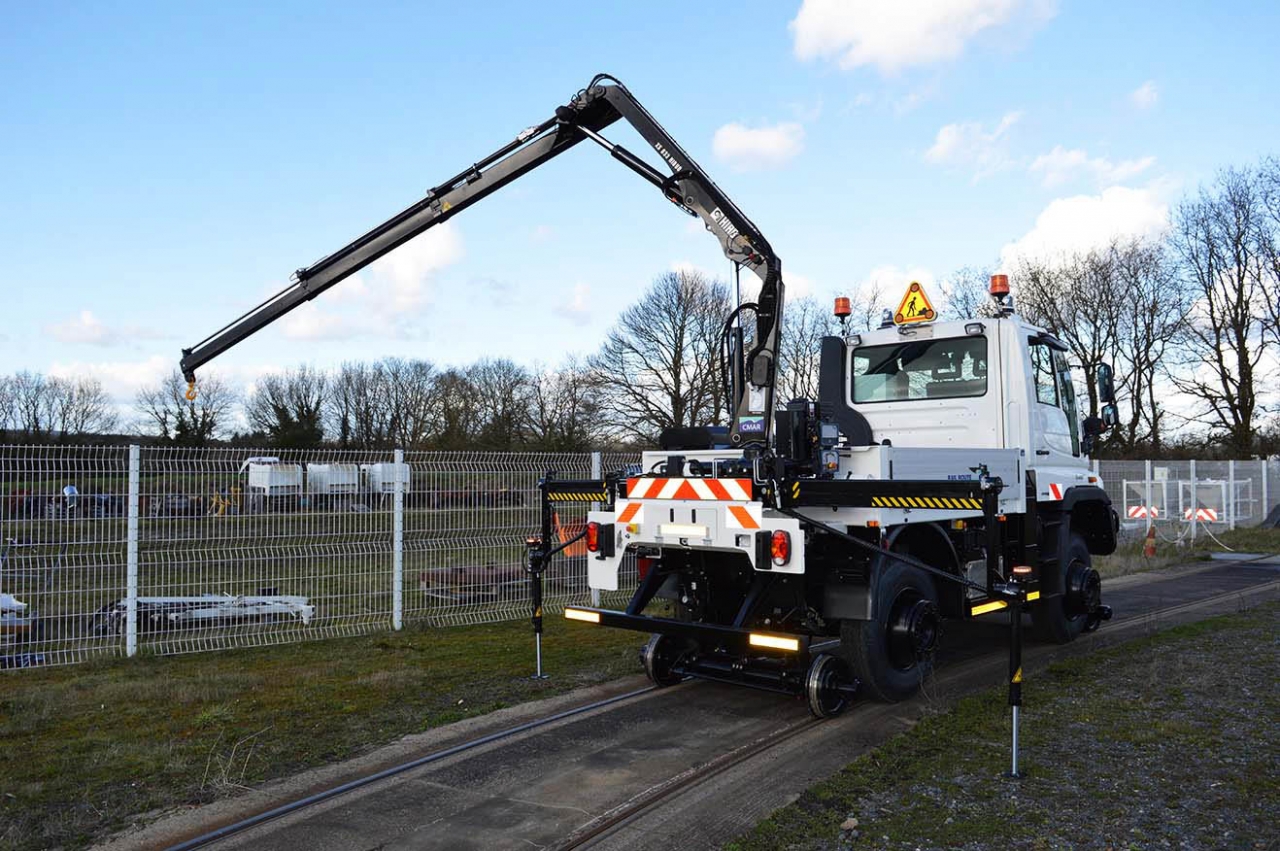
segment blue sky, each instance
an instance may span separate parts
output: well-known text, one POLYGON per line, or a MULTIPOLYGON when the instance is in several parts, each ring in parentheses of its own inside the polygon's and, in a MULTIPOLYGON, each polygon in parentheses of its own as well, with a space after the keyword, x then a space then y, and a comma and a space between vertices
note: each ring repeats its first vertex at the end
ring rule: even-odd
MULTIPOLYGON (((755 2, 660 7, 593 3, 486 3, 22 4, 10 7, 0 39, 0 287, 7 316, 0 328, 0 369, 95 375, 121 400, 177 365, 178 352, 287 282, 288 275, 415 201, 424 191, 543 119, 600 70, 619 76, 760 227, 782 257, 790 292, 827 297, 879 283, 894 294, 913 276, 930 284, 960 266, 1085 245, 1109 234, 1157 230, 1177 197, 1224 165, 1251 162, 1275 149, 1280 121, 1273 99, 1280 6, 1258 3, 1051 3, 1044 0, 951 0, 947 3, 755 2)), ((489 355, 550 364, 594 350, 615 317, 655 276, 681 264, 727 273, 715 241, 597 148, 583 145, 426 236, 219 359, 217 368, 238 383, 282 366, 401 355, 454 364, 489 355)), ((616 125, 611 135, 640 151, 638 139, 616 125)))

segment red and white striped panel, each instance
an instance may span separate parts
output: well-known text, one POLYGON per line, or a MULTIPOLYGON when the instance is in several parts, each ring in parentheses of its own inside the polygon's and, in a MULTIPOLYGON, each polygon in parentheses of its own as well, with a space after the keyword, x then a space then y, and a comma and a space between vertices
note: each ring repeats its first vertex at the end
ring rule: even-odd
POLYGON ((1158 518, 1160 515, 1159 506, 1153 506, 1149 507, 1141 505, 1137 505, 1129 508, 1127 513, 1129 518, 1135 519, 1158 518))
POLYGON ((1063 499, 1063 495, 1065 488, 1060 483, 1049 483, 1048 486, 1050 494, 1052 500, 1059 501, 1063 499))
MULTIPOLYGON (((1217 522, 1219 517, 1217 510, 1209 508, 1198 508, 1194 510, 1194 516, 1197 521, 1212 522, 1217 522)), ((1192 509, 1189 508, 1184 511, 1184 520, 1192 520, 1192 509)))
POLYGON ((630 478, 627 483, 627 498, 632 499, 659 499, 737 501, 751 501, 751 479, 671 478, 630 478))
POLYGON ((732 529, 757 530, 761 528, 762 518, 762 506, 758 503, 749 503, 745 505, 733 504, 726 506, 726 528, 732 529))
POLYGON ((643 522, 643 503, 638 501, 627 501, 619 500, 616 508, 617 514, 616 522, 625 525, 631 523, 639 523, 643 522))

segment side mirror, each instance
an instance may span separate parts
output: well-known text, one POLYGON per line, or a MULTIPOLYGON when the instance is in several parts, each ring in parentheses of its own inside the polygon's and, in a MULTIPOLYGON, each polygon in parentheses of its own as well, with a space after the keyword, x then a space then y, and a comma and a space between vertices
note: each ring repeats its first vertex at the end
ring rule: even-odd
POLYGON ((1116 405, 1112 401, 1103 405, 1100 411, 1102 424, 1102 431, 1105 431, 1117 425, 1119 421, 1118 418, 1118 410, 1116 405))
POLYGON ((1101 363, 1097 366, 1096 379, 1099 399, 1105 406, 1115 402, 1114 375, 1112 367, 1106 363, 1101 363))

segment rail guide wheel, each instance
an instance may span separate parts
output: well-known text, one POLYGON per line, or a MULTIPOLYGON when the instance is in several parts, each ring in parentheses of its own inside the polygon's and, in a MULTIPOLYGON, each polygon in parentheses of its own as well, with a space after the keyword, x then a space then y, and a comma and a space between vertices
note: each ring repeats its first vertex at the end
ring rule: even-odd
POLYGON ((859 684, 845 661, 839 657, 824 653, 816 656, 811 663, 805 676, 805 692, 809 707, 813 715, 819 718, 833 717, 844 711, 852 702, 859 684))
POLYGON ((658 688, 680 683, 684 676, 674 671, 676 665, 687 650, 686 644, 670 636, 654 633, 641 651, 641 661, 648 677, 658 688))

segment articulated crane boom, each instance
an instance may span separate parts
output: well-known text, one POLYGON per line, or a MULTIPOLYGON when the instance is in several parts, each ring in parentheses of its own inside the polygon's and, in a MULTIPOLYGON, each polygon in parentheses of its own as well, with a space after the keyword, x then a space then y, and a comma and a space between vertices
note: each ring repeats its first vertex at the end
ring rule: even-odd
POLYGON ((599 74, 552 117, 520 133, 513 141, 436 187, 421 200, 344 247, 296 273, 292 285, 192 347, 184 350, 180 366, 194 398, 195 371, 218 355, 403 244, 586 139, 599 144, 617 160, 661 190, 666 198, 690 215, 699 217, 720 242, 726 256, 735 264, 747 267, 763 281, 758 302, 738 308, 755 312, 756 330, 751 351, 734 357, 732 388, 735 394, 729 438, 733 446, 767 442, 771 425, 783 292, 780 261, 760 231, 617 79, 599 74), (659 155, 670 173, 662 171, 599 133, 620 118, 625 119, 659 155))

